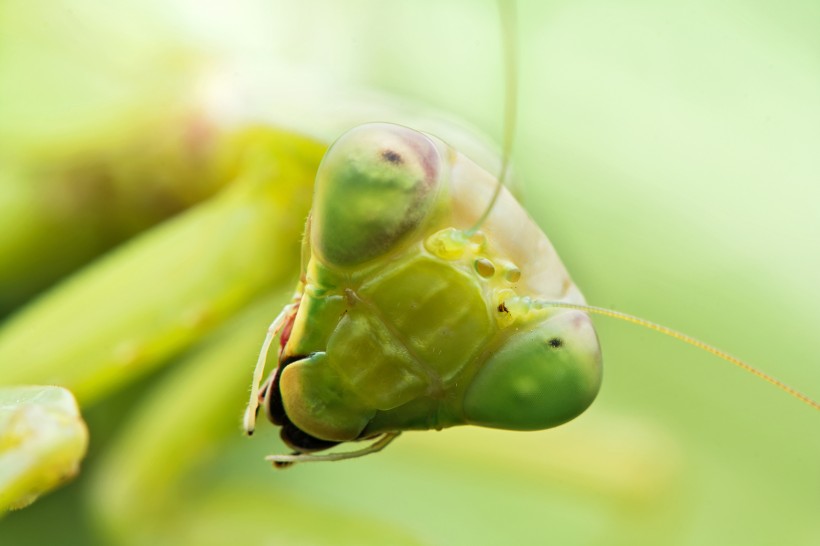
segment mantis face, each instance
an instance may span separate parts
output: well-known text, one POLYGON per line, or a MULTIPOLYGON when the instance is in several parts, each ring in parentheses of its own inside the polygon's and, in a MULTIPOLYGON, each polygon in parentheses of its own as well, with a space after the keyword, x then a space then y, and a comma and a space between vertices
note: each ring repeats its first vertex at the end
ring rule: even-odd
POLYGON ((485 210, 498 183, 494 177, 438 139, 401 126, 370 123, 347 132, 327 151, 317 174, 314 202, 305 236, 303 273, 294 302, 280 322, 284 330, 278 368, 264 389, 269 417, 282 428, 283 439, 300 454, 381 434, 466 424, 518 430, 536 430, 560 425, 583 412, 595 398, 601 382, 601 357, 597 337, 586 313, 541 305, 542 301, 584 302, 546 237, 505 189, 478 230, 472 228, 485 210))

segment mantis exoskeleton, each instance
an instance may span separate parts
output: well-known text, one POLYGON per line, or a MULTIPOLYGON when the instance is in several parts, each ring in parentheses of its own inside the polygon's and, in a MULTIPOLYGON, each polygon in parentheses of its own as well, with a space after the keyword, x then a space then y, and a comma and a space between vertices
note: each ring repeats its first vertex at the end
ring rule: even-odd
POLYGON ((767 381, 818 411, 818 402, 748 364, 688 335, 625 313, 587 305, 547 239, 503 187, 515 125, 515 3, 500 3, 507 40, 508 91, 504 157, 497 181, 441 140, 397 125, 370 124, 346 132, 329 148, 318 170, 312 208, 303 239, 302 270, 295 298, 272 323, 258 360, 245 419, 245 431, 252 433, 260 401, 271 421, 282 427, 281 437, 296 453, 269 457, 275 464, 340 460, 378 452, 404 430, 440 429, 464 423, 516 430, 546 429, 561 424, 584 412, 597 394, 601 380, 601 352, 587 312, 617 318, 669 335, 711 353, 767 381), (346 454, 308 455, 341 443, 376 438, 372 446, 346 454), (276 368, 260 388, 268 351, 278 333, 283 331, 276 368))

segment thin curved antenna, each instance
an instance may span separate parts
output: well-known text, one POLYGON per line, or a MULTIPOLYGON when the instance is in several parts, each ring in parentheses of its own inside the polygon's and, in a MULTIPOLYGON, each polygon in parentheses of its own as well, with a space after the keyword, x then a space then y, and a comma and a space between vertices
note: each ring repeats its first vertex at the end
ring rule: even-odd
POLYGON ((493 208, 507 179, 517 124, 518 55, 517 50, 517 6, 515 0, 498 0, 497 4, 499 11, 504 54, 505 78, 505 86, 502 152, 502 161, 495 190, 486 208, 474 225, 465 231, 466 236, 471 236, 477 232, 486 220, 493 208))
POLYGON ((656 331, 703 350, 728 362, 765 381, 816 410, 820 410, 820 403, 792 387, 737 358, 713 346, 681 332, 636 316, 605 308, 593 306, 555 301, 547 301, 537 300, 537 304, 544 307, 548 306, 579 310, 594 314, 618 319, 656 331))

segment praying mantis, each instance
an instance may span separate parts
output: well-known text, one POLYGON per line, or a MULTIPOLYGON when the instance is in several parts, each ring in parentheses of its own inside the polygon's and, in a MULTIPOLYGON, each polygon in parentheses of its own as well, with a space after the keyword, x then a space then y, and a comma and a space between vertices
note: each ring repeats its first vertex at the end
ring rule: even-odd
MULTIPOLYGON (((233 524, 247 537, 322 536, 315 521, 334 522, 327 536, 364 520, 357 533, 376 533, 384 522, 399 522, 416 543, 494 543, 499 527, 473 517, 493 494, 508 504, 497 510, 522 537, 561 535, 566 543, 625 541, 631 543, 771 542, 812 543, 817 534, 810 517, 816 506, 816 418, 789 398, 703 356, 632 329, 602 322, 597 325, 607 360, 601 394, 584 418, 548 434, 500 433, 467 429, 406 435, 384 455, 337 467, 307 466, 271 476, 265 464, 250 464, 273 450, 269 441, 233 441, 259 336, 284 301, 260 298, 255 315, 223 338, 250 343, 244 356, 212 343, 198 354, 208 365, 197 365, 195 354, 182 360, 161 388, 135 406, 133 416, 122 420, 116 445, 88 475, 94 484, 91 504, 119 543, 137 543, 147 521, 160 521, 162 512, 205 542, 233 524), (173 494, 185 476, 203 484, 197 495, 173 494), (400 509, 392 511, 384 499, 399 489, 403 494, 400 509), (216 489, 208 489, 215 475, 225 476, 216 489), (447 518, 437 516, 445 502, 451 509, 447 518), (266 522, 259 532, 251 521, 266 522)), ((684 22, 702 21, 691 14, 674 24, 659 11, 629 8, 616 12, 602 5, 565 6, 559 11, 522 5, 522 114, 514 164, 525 191, 524 203, 554 244, 588 301, 656 319, 716 343, 810 392, 816 381, 813 356, 802 342, 810 338, 817 294, 809 280, 813 257, 801 243, 813 241, 809 199, 789 197, 813 171, 797 136, 812 142, 813 131, 799 122, 811 101, 784 85, 789 80, 812 84, 774 45, 743 39, 744 46, 774 55, 787 79, 770 78, 769 88, 750 76, 756 62, 739 63, 737 82, 710 78, 716 98, 665 70, 670 48, 685 61, 675 66, 691 78, 702 74, 692 66, 736 67, 731 41, 701 22, 707 41, 694 49, 684 22), (792 169, 776 192, 769 191, 768 176, 781 168, 786 156, 792 169), (791 98, 784 115, 774 108, 755 113, 772 95, 791 98), (769 117, 773 132, 743 131, 769 117)), ((313 19, 315 39, 332 41, 342 53, 351 35, 367 36, 354 69, 368 83, 381 68, 386 87, 422 96, 491 130, 500 121, 498 96, 489 90, 503 79, 489 61, 471 62, 471 53, 499 54, 495 10, 432 2, 387 13, 370 4, 341 18, 310 18, 298 8, 281 6, 283 32, 265 31, 266 39, 287 41, 286 24, 313 19), (465 26, 462 39, 448 40, 456 20, 465 26)), ((331 99, 302 108, 296 96, 290 116, 304 119, 338 109, 333 131, 315 130, 325 145, 355 124, 371 121, 411 122, 380 115, 349 116, 331 99)), ((413 127, 438 136, 497 174, 498 166, 437 130, 415 123, 413 127)), ((708 19, 748 39, 726 11, 708 19)), ((349 537, 349 543, 401 543, 367 534, 349 537)), ((302 9, 329 13, 335 4, 319 3, 302 9)), ((282 126, 297 126, 286 111, 282 126)))
POLYGON ((504 20, 508 73, 504 158, 498 180, 493 183, 487 173, 439 139, 398 125, 370 124, 348 131, 329 148, 318 169, 313 203, 303 239, 301 276, 293 302, 285 307, 270 327, 256 367, 244 427, 252 435, 260 404, 294 454, 268 457, 279 467, 302 461, 336 461, 378 452, 404 430, 438 429, 463 424, 525 430, 554 427, 575 417, 590 405, 601 385, 601 351, 587 312, 618 318, 664 333, 720 357, 783 390, 817 411, 820 403, 745 362, 699 340, 639 317, 587 305, 548 241, 503 188, 515 126, 515 3, 499 3, 504 20), (371 446, 353 452, 319 456, 309 454, 341 443, 376 438, 371 446), (269 349, 281 331, 276 368, 262 385, 262 379, 269 349))

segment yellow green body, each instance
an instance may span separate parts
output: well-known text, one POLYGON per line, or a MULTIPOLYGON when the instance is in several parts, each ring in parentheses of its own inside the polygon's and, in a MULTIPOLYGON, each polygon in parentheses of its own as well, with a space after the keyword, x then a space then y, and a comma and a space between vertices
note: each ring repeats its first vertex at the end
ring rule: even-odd
MULTIPOLYGON (((559 293, 538 293, 530 282, 543 273, 522 262, 520 249, 508 248, 503 232, 496 234, 491 220, 474 234, 468 234, 470 215, 462 212, 471 169, 476 173, 476 188, 480 183, 479 169, 442 142, 398 125, 372 124, 349 131, 327 153, 318 171, 313 206, 303 245, 303 271, 298 290, 298 306, 289 317, 277 371, 270 386, 268 414, 283 427, 283 439, 300 452, 388 432, 416 429, 438 429, 463 423, 522 430, 549 428, 574 418, 591 403, 600 386, 600 353, 595 333, 586 314, 542 306, 543 298, 578 301, 580 296, 558 260, 553 273, 559 293)), ((528 218, 522 208, 505 212, 528 218)))

